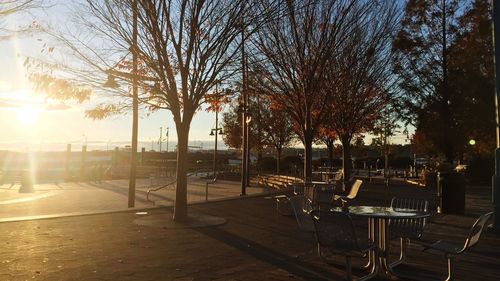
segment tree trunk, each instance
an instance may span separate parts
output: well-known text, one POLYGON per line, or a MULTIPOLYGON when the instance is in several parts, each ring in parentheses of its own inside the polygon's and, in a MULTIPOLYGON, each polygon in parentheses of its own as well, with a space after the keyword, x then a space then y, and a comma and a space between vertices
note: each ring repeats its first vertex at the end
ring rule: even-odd
POLYGON ((343 138, 341 139, 342 147, 342 163, 343 171, 344 177, 343 175, 344 181, 344 190, 347 185, 351 177, 352 163, 351 156, 350 139, 348 138, 343 138))
POLYGON ((312 133, 307 131, 304 135, 304 145, 305 149, 304 162, 304 181, 307 182, 311 182, 312 180, 312 144, 313 140, 312 133))
POLYGON ((177 127, 178 142, 177 149, 177 170, 176 177, 177 181, 174 214, 174 221, 185 221, 187 218, 187 161, 188 147, 189 127, 189 123, 186 122, 177 127))
POLYGON ((333 169, 334 151, 334 144, 332 140, 330 143, 329 141, 327 145, 328 155, 328 164, 331 170, 332 167, 333 169))
POLYGON ((282 150, 281 149, 277 149, 277 163, 276 172, 279 176, 280 174, 280 162, 282 150))

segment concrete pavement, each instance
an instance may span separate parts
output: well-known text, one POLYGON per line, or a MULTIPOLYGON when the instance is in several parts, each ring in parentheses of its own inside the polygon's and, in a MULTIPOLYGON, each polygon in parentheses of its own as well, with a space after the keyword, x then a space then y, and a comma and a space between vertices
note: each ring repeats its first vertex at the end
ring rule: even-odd
MULTIPOLYGON (((208 280, 343 280, 345 273, 345 261, 343 256, 333 256, 334 264, 329 266, 314 252, 314 241, 311 235, 299 231, 294 217, 277 215, 274 201, 258 197, 241 197, 236 199, 191 205, 188 212, 194 217, 205 216, 224 219, 226 223, 211 227, 172 227, 172 207, 158 208, 139 214, 134 211, 75 217, 2 223, 0 229, 2 255, 0 257, 0 281, 37 280, 208 280), (149 224, 144 222, 155 220, 149 224)), ((462 242, 475 218, 491 208, 489 188, 472 187, 468 191, 466 215, 433 215, 430 219, 424 235, 429 240, 443 239, 462 242)), ((457 280, 496 280, 500 274, 499 267, 500 235, 487 232, 475 248, 457 258, 456 265, 457 280)), ((422 248, 415 244, 410 244, 407 261, 398 271, 413 276, 412 280, 443 280, 446 270, 446 262, 441 254, 422 252, 422 248)), ((367 184, 361 190, 353 205, 387 205, 391 196, 433 198, 434 191, 423 188, 367 184)), ((356 257, 353 261, 355 277, 366 273, 360 268, 366 261, 356 257)), ((366 235, 366 220, 359 220, 356 224, 359 235, 366 235)), ((394 240, 392 244, 392 258, 397 259, 398 241, 394 240)), ((388 280, 381 276, 372 280, 388 280)))
MULTIPOLYGON (((109 212, 127 210, 128 186, 128 180, 114 180, 98 182, 76 182, 44 184, 35 184, 33 193, 19 193, 19 185, 4 184, 0 186, 0 221, 11 221, 84 214, 109 212)), ((175 185, 171 185, 157 191, 152 192, 147 200, 147 190, 172 181, 171 179, 165 179, 161 182, 155 181, 155 185, 151 185, 152 181, 148 179, 138 179, 136 185, 136 208, 141 209, 162 206, 173 206, 175 195, 175 185)), ((239 182, 224 181, 208 184, 208 200, 213 200, 234 197, 238 197, 241 191, 239 182)), ((196 177, 190 177, 188 183, 188 203, 206 201, 207 180, 196 177)), ((254 194, 264 192, 264 188, 248 188, 248 194, 254 194)))

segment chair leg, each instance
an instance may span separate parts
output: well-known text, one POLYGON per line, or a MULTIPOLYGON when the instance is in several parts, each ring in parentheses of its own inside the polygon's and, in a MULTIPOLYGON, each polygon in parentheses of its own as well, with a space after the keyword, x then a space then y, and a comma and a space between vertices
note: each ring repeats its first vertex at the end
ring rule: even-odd
POLYGON ((452 257, 447 255, 446 254, 448 269, 448 275, 446 279, 444 280, 447 281, 454 280, 452 265, 452 257))
POLYGON ((346 272, 347 276, 346 276, 349 281, 353 280, 352 277, 352 269, 351 258, 350 256, 346 256, 346 272))

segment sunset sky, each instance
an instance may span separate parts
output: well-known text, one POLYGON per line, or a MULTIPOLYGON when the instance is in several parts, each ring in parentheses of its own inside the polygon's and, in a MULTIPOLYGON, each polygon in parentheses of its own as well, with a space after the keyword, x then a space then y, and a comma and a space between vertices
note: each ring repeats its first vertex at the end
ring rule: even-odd
MULTIPOLYGON (((0 41, 0 126, 2 130, 0 137, 0 149, 12 149, 14 144, 16 149, 21 149, 29 147, 38 149, 40 145, 52 143, 72 143, 76 145, 81 144, 86 137, 90 147, 93 141, 106 142, 117 142, 130 141, 131 135, 131 115, 113 117, 106 120, 96 121, 84 118, 84 110, 92 107, 93 98, 90 103, 79 104, 73 103, 62 104, 54 101, 46 101, 41 93, 35 93, 25 76, 26 72, 23 62, 26 56, 33 56, 37 54, 46 40, 42 34, 33 34, 20 37, 8 38, 0 41)), ((3 26, 12 28, 26 26, 35 21, 42 23, 67 22, 70 18, 70 10, 63 4, 69 1, 52 0, 55 5, 43 11, 37 11, 9 17, 3 22, 3 26)), ((148 143, 159 140, 160 127, 170 127, 169 142, 176 142, 176 135, 173 121, 170 113, 164 110, 147 116, 145 111, 140 113, 139 134, 139 140, 148 143)), ((213 147, 213 137, 209 136, 210 130, 215 124, 215 115, 201 110, 195 117, 191 126, 190 143, 196 145, 202 140, 205 144, 205 148, 213 147)))
MULTIPOLYGON (((23 65, 25 57, 40 57, 40 51, 45 43, 50 44, 48 36, 41 33, 35 33, 16 37, 0 38, 0 125, 2 129, 0 136, 0 150, 5 149, 25 150, 32 149, 65 149, 65 143, 72 143, 77 147, 87 140, 90 150, 93 143, 103 145, 120 142, 120 147, 131 140, 131 115, 126 115, 114 117, 104 120, 92 120, 84 117, 84 111, 91 108, 99 99, 95 94, 89 102, 81 104, 73 103, 62 103, 55 101, 47 101, 42 94, 34 92, 32 87, 26 77, 26 69, 23 65)), ((71 26, 75 3, 80 1, 50 0, 53 5, 43 10, 36 10, 4 18, 0 25, 14 29, 27 26, 34 22, 49 26, 71 26)), ((139 145, 150 149, 152 140, 158 150, 156 142, 159 138, 160 126, 170 128, 169 132, 170 150, 172 150, 177 138, 171 114, 166 109, 149 115, 144 111, 140 113, 139 130, 139 145)), ((199 146, 202 142, 203 148, 208 149, 213 148, 213 137, 209 135, 210 131, 215 125, 215 115, 202 110, 195 116, 191 125, 190 137, 190 145, 199 146)), ((393 137, 393 141, 397 143, 406 143, 406 136, 401 135, 393 137)), ((224 148, 223 141, 219 137, 219 147, 224 148)), ((365 142, 369 142, 371 138, 366 136, 365 142)))

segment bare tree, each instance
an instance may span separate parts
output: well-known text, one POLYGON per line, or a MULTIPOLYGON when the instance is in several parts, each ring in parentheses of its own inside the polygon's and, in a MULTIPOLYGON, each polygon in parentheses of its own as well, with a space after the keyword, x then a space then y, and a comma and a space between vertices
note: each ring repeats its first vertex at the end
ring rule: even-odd
POLYGON ((4 26, 3 23, 7 16, 22 12, 26 12, 32 9, 37 8, 45 7, 47 4, 47 2, 43 4, 41 0, 2 0, 0 3, 0 41, 9 39, 13 36, 28 32, 36 29, 37 27, 36 21, 29 25, 12 30, 4 26))
MULTIPOLYGON (((254 23, 250 17, 241 20, 245 14, 245 1, 217 0, 208 1, 198 0, 137 0, 138 40, 137 47, 129 51, 137 54, 140 62, 138 79, 141 87, 140 101, 151 110, 166 109, 172 112, 178 137, 177 154, 177 179, 174 220, 179 221, 187 219, 187 156, 190 125, 194 115, 205 101, 206 95, 214 89, 217 84, 232 78, 237 78, 239 58, 240 38, 241 30, 254 23)), ((103 81, 102 73, 111 68, 130 69, 130 62, 124 59, 133 42, 132 26, 132 4, 136 1, 110 0, 86 0, 85 13, 78 17, 79 26, 91 34, 82 35, 79 30, 71 40, 64 36, 58 36, 85 65, 85 69, 72 68, 68 70, 73 74, 72 79, 80 79, 80 82, 89 82, 98 88, 103 81), (100 79, 93 79, 98 71, 100 79), (96 48, 99 43, 103 45, 96 48)), ((105 103, 88 113, 91 117, 103 118, 112 113, 122 112, 130 107, 130 102, 122 97, 130 97, 130 93, 124 87, 113 90, 117 95, 116 103, 105 103)), ((120 79, 130 82, 134 77, 121 74, 120 79)), ((114 69, 107 74, 116 74, 114 69)))
MULTIPOLYGON (((323 88, 325 74, 324 69, 330 64, 338 46, 347 38, 347 28, 357 16, 351 11, 356 1, 350 0, 326 1, 309 0, 303 1, 288 1, 281 2, 280 17, 266 23, 258 30, 254 43, 259 52, 256 62, 261 63, 259 67, 267 71, 263 74, 275 99, 291 117, 305 148, 305 159, 304 172, 306 181, 310 181, 312 176, 312 146, 313 140, 328 111, 328 102, 330 95, 323 88)), ((265 11, 271 5, 273 0, 261 1, 261 9, 265 11)))
POLYGON ((30 9, 39 6, 40 2, 40 0, 23 0, 25 1, 19 0, 4 0, 0 2, 0 17, 1 17, 16 13, 21 11, 30 9))
POLYGON ((279 105, 279 104, 273 101, 272 96, 267 96, 261 97, 259 104, 261 108, 259 111, 260 115, 261 125, 263 132, 264 142, 273 147, 276 152, 277 162, 276 173, 280 174, 281 167, 280 166, 283 149, 293 143, 296 136, 294 130, 291 118, 279 105))
POLYGON ((395 1, 369 1, 357 5, 353 8, 361 15, 349 26, 350 32, 349 38, 339 45, 339 53, 326 70, 329 78, 325 85, 331 96, 328 124, 336 133, 343 147, 343 159, 344 181, 349 180, 352 167, 350 146, 354 136, 369 130, 378 116, 379 111, 388 103, 388 93, 386 89, 390 83, 391 42, 397 25, 399 9, 395 1))

